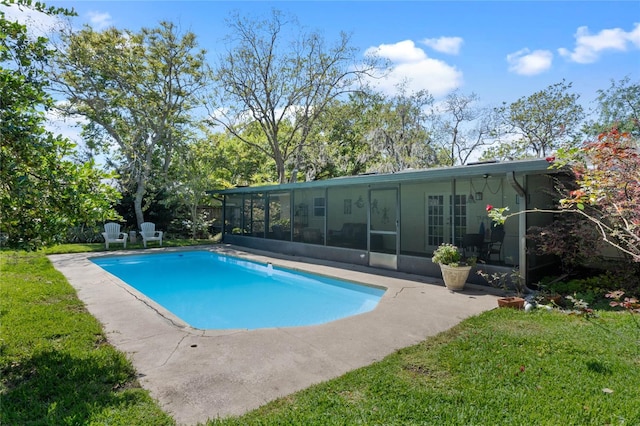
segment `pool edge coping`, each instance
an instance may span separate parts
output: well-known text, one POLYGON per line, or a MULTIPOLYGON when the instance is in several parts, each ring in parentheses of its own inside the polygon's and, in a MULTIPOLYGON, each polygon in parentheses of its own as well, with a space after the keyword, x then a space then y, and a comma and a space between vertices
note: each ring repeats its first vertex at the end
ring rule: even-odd
POLYGON ((496 307, 495 298, 490 289, 470 286, 467 292, 449 292, 438 278, 422 277, 406 282, 404 273, 378 275, 336 262, 306 262, 306 258, 285 256, 226 245, 216 245, 69 254, 48 256, 56 268, 66 276, 91 314, 100 321, 109 342, 128 356, 139 374, 139 382, 179 424, 193 424, 215 418, 242 414, 267 402, 372 363, 401 348, 421 342, 427 337, 449 328, 465 318, 496 307), (269 258, 285 265, 296 264, 315 273, 320 269, 335 274, 363 274, 376 282, 393 282, 394 286, 388 288, 375 310, 322 325, 251 330, 205 330, 177 327, 145 306, 142 310, 139 301, 120 286, 102 286, 99 277, 85 274, 84 266, 89 264, 105 275, 112 276, 86 258, 93 256, 135 254, 164 251, 189 251, 204 247, 244 254, 251 259, 269 258), (113 295, 123 298, 122 303, 111 301, 113 295))

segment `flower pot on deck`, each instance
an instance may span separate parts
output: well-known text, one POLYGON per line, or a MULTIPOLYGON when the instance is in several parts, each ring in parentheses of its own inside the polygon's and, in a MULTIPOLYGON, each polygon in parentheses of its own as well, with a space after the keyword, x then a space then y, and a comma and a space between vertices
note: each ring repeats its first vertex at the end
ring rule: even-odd
POLYGON ((443 264, 440 264, 440 267, 445 285, 449 290, 456 291, 461 291, 464 287, 472 266, 455 266, 455 267, 443 264))

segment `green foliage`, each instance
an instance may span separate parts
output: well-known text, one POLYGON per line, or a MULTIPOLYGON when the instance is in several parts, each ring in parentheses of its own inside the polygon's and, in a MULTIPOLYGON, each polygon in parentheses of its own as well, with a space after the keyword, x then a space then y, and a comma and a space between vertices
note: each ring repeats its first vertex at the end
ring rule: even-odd
POLYGON ((432 258, 432 263, 442 264, 450 266, 458 266, 459 262, 462 260, 462 256, 459 250, 455 245, 447 243, 442 243, 434 252, 432 258))
MULTIPOLYGON (((539 234, 548 243, 543 243, 550 255, 567 248, 575 251, 576 256, 568 256, 573 261, 580 260, 579 251, 567 246, 568 241, 583 240, 594 249, 590 260, 597 257, 603 246, 594 245, 594 233, 603 242, 616 249, 616 254, 630 262, 640 263, 640 189, 640 158, 638 141, 631 133, 621 132, 614 128, 599 135, 597 140, 585 142, 582 146, 559 150, 557 156, 546 157, 553 168, 571 169, 575 178, 575 189, 571 189, 566 186, 559 186, 561 196, 557 210, 535 210, 536 212, 553 213, 564 213, 575 215, 582 220, 565 222, 574 227, 569 236, 556 232, 557 225, 552 225, 548 234, 544 229, 539 234), (585 223, 589 224, 594 232, 586 232, 584 228, 585 223)), ((507 215, 508 207, 498 208, 488 205, 486 209, 490 218, 497 223, 502 223, 510 217, 529 212, 522 211, 507 215)))
POLYGON ((367 166, 375 160, 376 156, 365 139, 365 135, 368 131, 368 126, 371 116, 372 104, 368 101, 368 97, 361 93, 350 94, 348 101, 333 101, 327 107, 324 114, 320 115, 318 125, 311 137, 322 143, 308 146, 302 153, 303 159, 299 167, 304 171, 306 180, 317 180, 343 176, 358 175, 367 171, 367 166))
POLYGON ((242 139, 251 141, 251 143, 243 143, 235 137, 227 133, 212 135, 209 142, 220 155, 220 162, 213 172, 220 185, 227 187, 238 185, 247 185, 277 182, 274 161, 263 150, 256 147, 256 145, 263 146, 265 142, 265 136, 259 132, 258 126, 254 123, 246 128, 242 135, 242 139))
POLYGON ((161 21, 159 28, 143 28, 139 33, 112 28, 99 33, 87 27, 76 33, 63 35, 67 48, 57 57, 56 87, 69 101, 63 108, 66 113, 85 116, 89 121, 82 131, 91 148, 111 152, 105 147, 118 146, 108 160, 117 168, 123 189, 134 194, 133 201, 137 225, 144 221, 143 207, 148 191, 152 194, 163 190, 174 155, 184 146, 192 128, 192 111, 200 105, 200 97, 209 77, 203 51, 198 50, 195 35, 191 33, 180 34, 176 25, 161 21))
MULTIPOLYGON (((168 202, 177 204, 181 207, 180 214, 171 222, 188 223, 191 231, 189 236, 194 239, 204 227, 203 218, 199 211, 199 207, 212 203, 211 197, 205 192, 214 189, 223 189, 230 186, 218 177, 217 171, 225 163, 214 139, 199 139, 186 146, 174 163, 174 171, 175 181, 170 187, 168 202)), ((213 201, 217 204, 222 204, 218 201, 213 201)))
POLYGON ((545 286, 545 290, 549 292, 559 294, 564 296, 569 295, 577 299, 582 300, 594 309, 607 309, 611 303, 606 296, 613 291, 621 289, 627 293, 629 297, 636 297, 640 296, 640 282, 637 276, 633 276, 633 274, 628 274, 623 269, 613 272, 607 272, 583 278, 576 278, 566 281, 560 281, 551 283, 545 286))
MULTIPOLYGON (((92 160, 81 165, 71 160, 75 147, 71 142, 61 136, 55 136, 45 129, 45 111, 53 106, 53 100, 46 90, 49 81, 44 69, 53 53, 47 46, 47 41, 44 37, 34 38, 29 34, 26 26, 6 20, 4 12, 0 11, 0 64, 0 93, 2 101, 0 112, 0 133, 2 137, 0 147, 0 229, 7 237, 6 244, 13 247, 35 248, 62 240, 68 228, 78 225, 104 220, 115 216, 110 207, 118 197, 117 192, 103 181, 113 177, 96 169, 92 160)), ((58 10, 38 4, 36 9, 54 12, 58 10)))
POLYGON ((583 131, 592 137, 594 137, 613 128, 617 128, 620 132, 630 132, 636 139, 640 138, 640 81, 632 82, 628 76, 617 82, 612 80, 609 88, 598 90, 598 105, 596 110, 598 117, 597 121, 591 121, 585 125, 583 131))
POLYGON ((285 424, 326 425, 360 424, 411 425, 459 425, 472 424, 483 425, 640 424, 640 407, 636 402, 640 397, 640 371, 637 367, 640 347, 619 336, 637 336, 637 327, 631 316, 618 313, 602 313, 599 318, 586 322, 578 317, 540 310, 529 313, 508 309, 490 311, 465 321, 453 329, 414 346, 402 349, 381 361, 273 402, 240 417, 210 421, 208 425, 285 424))
POLYGON ((387 97, 379 94, 371 95, 369 101, 372 105, 365 139, 369 145, 371 152, 376 153, 375 161, 367 166, 367 171, 390 172, 395 172, 413 168, 418 168, 432 167, 441 163, 438 155, 439 151, 433 143, 431 135, 428 129, 428 116, 425 109, 433 104, 433 97, 426 91, 408 93, 405 87, 401 85, 398 89, 398 95, 387 97))
MULTIPOLYGON (((100 243, 70 244, 60 244, 42 249, 41 252, 45 254, 57 254, 74 253, 93 252, 114 251, 118 251, 122 249, 122 246, 112 247, 106 251, 104 242, 100 243)), ((210 245, 216 243, 215 239, 200 239, 196 240, 190 239, 170 238, 172 239, 163 240, 163 247, 182 247, 202 245, 210 245)), ((127 243, 127 249, 143 249, 143 243, 139 238, 137 243, 127 243)))
POLYGON ((583 108, 577 103, 579 95, 568 93, 572 85, 563 81, 552 85, 527 97, 523 97, 511 104, 497 108, 496 112, 501 118, 503 125, 502 133, 511 138, 483 152, 483 159, 518 159, 530 157, 544 158, 552 153, 558 148, 565 145, 574 145, 578 130, 578 126, 583 118, 583 108), (517 138, 514 142, 513 137, 517 138))
POLYGON ((134 369, 123 353, 117 351, 108 344, 100 325, 86 310, 62 275, 54 269, 44 255, 35 253, 3 252, 0 261, 0 271, 3 281, 0 291, 0 372, 0 423, 9 425, 94 424, 129 425, 170 425, 174 423, 137 383, 134 369))
POLYGON ((103 226, 93 225, 86 225, 82 224, 77 226, 72 227, 67 230, 67 234, 64 242, 73 243, 90 243, 104 241, 101 234, 104 230, 103 226))
MULTIPOLYGON (((328 425, 359 424, 634 424, 640 423, 639 389, 640 371, 637 367, 640 346, 633 344, 639 336, 638 325, 633 316, 622 313, 600 312, 588 320, 542 309, 528 313, 512 310, 494 310, 466 320, 454 328, 414 346, 402 349, 381 361, 275 401, 243 416, 209 421, 209 425, 282 424, 328 425)), ((4 252, 0 264, 3 284, 0 288, 0 397, 0 423, 5 424, 65 424, 168 425, 173 423, 135 382, 134 372, 124 356, 108 345, 98 323, 87 314, 71 287, 41 254, 4 252)))
POLYGON ((617 288, 616 284, 609 281, 606 276, 599 276, 583 279, 576 279, 565 282, 559 282, 548 286, 548 290, 563 295, 568 295, 578 300, 582 300, 592 308, 601 308, 609 304, 605 299, 605 295, 612 289, 617 288))

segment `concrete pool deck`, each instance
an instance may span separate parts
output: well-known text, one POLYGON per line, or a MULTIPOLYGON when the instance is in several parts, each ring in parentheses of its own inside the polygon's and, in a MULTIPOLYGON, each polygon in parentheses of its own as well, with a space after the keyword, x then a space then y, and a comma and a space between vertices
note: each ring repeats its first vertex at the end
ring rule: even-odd
POLYGON ((242 414, 273 400, 375 362, 401 348, 421 342, 426 338, 448 329, 466 318, 496 307, 496 297, 489 288, 467 285, 464 291, 455 293, 447 290, 439 279, 311 259, 273 254, 225 245, 54 255, 48 256, 55 268, 62 272, 75 289, 90 313, 100 321, 110 343, 129 356, 139 376, 139 382, 180 425, 189 425, 215 418, 242 414), (247 330, 200 330, 189 327, 171 314, 89 260, 92 257, 177 251, 183 250, 209 250, 262 262, 388 288, 374 311, 316 326, 247 330))

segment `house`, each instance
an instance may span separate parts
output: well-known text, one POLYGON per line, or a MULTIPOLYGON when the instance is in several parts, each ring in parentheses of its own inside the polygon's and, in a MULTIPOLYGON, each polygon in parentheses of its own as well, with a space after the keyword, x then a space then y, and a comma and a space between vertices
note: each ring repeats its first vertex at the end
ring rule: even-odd
MULTIPOLYGON (((526 247, 532 243, 525 237, 529 226, 541 226, 553 221, 553 214, 537 212, 516 215, 499 228, 493 226, 486 212, 486 206, 509 207, 511 213, 525 210, 553 208, 554 175, 562 172, 549 168, 547 161, 537 159, 506 162, 488 162, 460 166, 335 178, 322 181, 227 189, 214 192, 223 200, 223 242, 256 249, 440 277, 439 267, 431 262, 431 254, 441 243, 453 243, 463 248, 467 254, 479 256, 484 271, 510 271, 517 266, 529 284, 547 273, 556 259, 537 255, 526 247)), ((482 278, 471 273, 470 282, 483 283, 482 278)))

